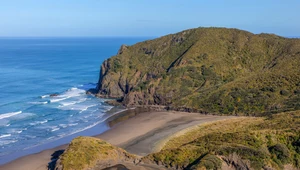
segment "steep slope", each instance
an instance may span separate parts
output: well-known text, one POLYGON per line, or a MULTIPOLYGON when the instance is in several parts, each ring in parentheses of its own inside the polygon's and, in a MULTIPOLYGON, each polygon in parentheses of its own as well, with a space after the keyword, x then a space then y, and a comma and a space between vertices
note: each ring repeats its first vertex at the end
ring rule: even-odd
POLYGON ((260 34, 256 35, 248 32, 235 29, 217 28, 197 28, 139 43, 132 46, 122 46, 117 55, 110 58, 102 64, 97 90, 98 96, 121 99, 125 105, 163 105, 175 110, 179 110, 228 114, 260 115, 270 113, 300 109, 300 39, 289 39, 269 34, 260 34))

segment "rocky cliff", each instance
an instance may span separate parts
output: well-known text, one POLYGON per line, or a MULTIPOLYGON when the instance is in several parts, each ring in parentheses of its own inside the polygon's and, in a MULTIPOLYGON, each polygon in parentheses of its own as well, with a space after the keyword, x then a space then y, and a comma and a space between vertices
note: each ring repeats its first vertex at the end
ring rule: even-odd
POLYGON ((197 28, 139 43, 132 46, 123 45, 116 55, 104 61, 101 67, 100 76, 96 92, 99 97, 119 98, 126 105, 162 105, 175 110, 179 110, 241 115, 261 115, 269 113, 300 109, 300 39, 290 39, 270 34, 254 34, 236 29, 216 28, 197 28))

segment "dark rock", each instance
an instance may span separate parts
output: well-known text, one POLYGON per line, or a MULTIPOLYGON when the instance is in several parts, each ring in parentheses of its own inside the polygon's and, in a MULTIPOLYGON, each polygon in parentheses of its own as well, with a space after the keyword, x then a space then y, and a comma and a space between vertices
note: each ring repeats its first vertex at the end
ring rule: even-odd
POLYGON ((144 53, 145 54, 149 55, 153 54, 153 51, 150 49, 146 48, 142 48, 142 50, 144 53))
POLYGON ((95 88, 93 88, 88 90, 87 89, 86 94, 94 94, 94 95, 98 93, 98 90, 95 88))
POLYGON ((122 101, 113 99, 112 100, 108 100, 104 102, 106 103, 113 106, 122 106, 122 104, 123 106, 122 101))

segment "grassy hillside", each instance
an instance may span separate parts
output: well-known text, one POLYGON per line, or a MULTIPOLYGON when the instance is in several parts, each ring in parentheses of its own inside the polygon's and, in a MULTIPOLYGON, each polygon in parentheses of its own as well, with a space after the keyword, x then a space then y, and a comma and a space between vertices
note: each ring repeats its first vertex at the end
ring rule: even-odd
POLYGON ((289 112, 273 115, 267 118, 240 118, 222 121, 206 125, 201 125, 196 129, 189 132, 184 135, 174 138, 166 144, 164 148, 161 152, 149 155, 143 159, 152 161, 166 166, 170 168, 205 169, 221 169, 223 161, 237 169, 266 169, 271 167, 274 169, 283 169, 285 165, 289 164, 300 169, 300 111, 289 112))
POLYGON ((292 111, 273 115, 266 117, 238 117, 234 119, 224 120, 200 125, 180 136, 175 137, 168 141, 160 152, 151 154, 144 157, 138 157, 131 154, 102 140, 91 137, 79 137, 74 139, 70 144, 66 150, 60 157, 56 165, 56 170, 69 169, 101 169, 121 164, 131 167, 129 169, 174 169, 201 170, 210 169, 214 170, 227 169, 272 170, 279 169, 300 169, 300 111, 292 111))
POLYGON ((235 29, 217 28, 197 28, 139 43, 132 46, 122 46, 117 55, 105 61, 102 65, 97 92, 100 97, 120 98, 125 105, 165 105, 174 110, 178 110, 240 115, 260 115, 300 109, 300 39, 289 39, 269 34, 260 34, 256 35, 248 32, 235 29))
POLYGON ((134 160, 136 157, 133 155, 128 153, 124 150, 116 147, 100 139, 92 137, 78 137, 72 140, 65 152, 61 155, 59 160, 56 164, 55 170, 79 170, 92 169, 96 167, 100 169, 104 168, 111 164, 116 164, 122 161, 134 160))

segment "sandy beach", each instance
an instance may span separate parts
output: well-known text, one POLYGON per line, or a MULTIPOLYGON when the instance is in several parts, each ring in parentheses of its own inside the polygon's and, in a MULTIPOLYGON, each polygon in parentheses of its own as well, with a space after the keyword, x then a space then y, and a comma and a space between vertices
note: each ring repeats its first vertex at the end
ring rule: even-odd
MULTIPOLYGON (((165 142, 173 136, 186 130, 204 123, 234 118, 233 116, 220 116, 204 115, 197 113, 176 112, 171 111, 167 112, 150 112, 140 113, 126 118, 118 123, 114 123, 113 127, 107 131, 101 134, 96 136, 97 137, 107 141, 112 144, 123 148, 129 152, 140 156, 144 156, 150 153, 159 151, 163 146, 165 142)), ((0 170, 45 170, 52 159, 57 157, 61 151, 65 149, 68 145, 63 145, 55 148, 42 151, 42 152, 22 157, 6 164, 0 166, 0 170)))

